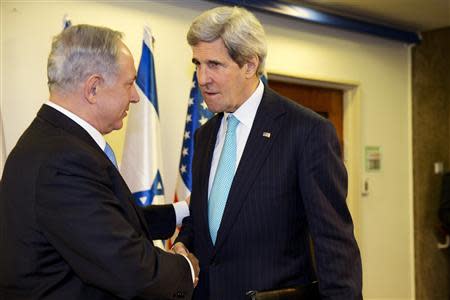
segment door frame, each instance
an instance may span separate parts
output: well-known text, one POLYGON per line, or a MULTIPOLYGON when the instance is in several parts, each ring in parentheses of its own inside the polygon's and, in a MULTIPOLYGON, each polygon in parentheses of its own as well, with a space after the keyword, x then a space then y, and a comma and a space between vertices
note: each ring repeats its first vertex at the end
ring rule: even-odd
POLYGON ((363 166, 361 127, 362 127, 361 118, 360 85, 358 82, 331 79, 315 78, 307 76, 294 74, 283 74, 279 72, 272 72, 267 72, 268 79, 290 83, 327 88, 339 89, 343 91, 343 133, 344 137, 343 144, 343 156, 348 174, 348 189, 347 204, 351 213, 354 224, 355 236, 361 248, 363 244, 361 235, 361 207, 360 203, 362 199, 361 193, 363 184, 362 171, 363 166))

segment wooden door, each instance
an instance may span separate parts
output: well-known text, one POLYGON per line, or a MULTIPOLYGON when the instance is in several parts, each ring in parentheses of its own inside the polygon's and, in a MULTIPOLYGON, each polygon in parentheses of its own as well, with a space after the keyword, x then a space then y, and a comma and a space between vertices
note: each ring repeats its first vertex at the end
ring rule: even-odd
MULTIPOLYGON (((273 78, 269 78, 268 84, 270 88, 300 104, 309 108, 327 118, 334 124, 341 146, 343 150, 343 104, 344 90, 333 88, 326 88, 308 85, 295 82, 296 79, 290 77, 286 79, 277 77, 273 78)), ((358 184, 361 180, 357 175, 352 172, 353 168, 349 170, 349 192, 347 200, 348 206, 353 218, 355 228, 355 232, 357 239, 360 231, 358 196, 359 193, 358 184)), ((351 152, 351 149, 346 150, 351 152)))
POLYGON ((272 80, 269 75, 269 79, 268 83, 269 87, 281 94, 302 105, 311 109, 331 121, 336 129, 339 141, 341 145, 341 149, 343 149, 343 91, 338 89, 311 86, 298 83, 286 82, 284 81, 272 80))

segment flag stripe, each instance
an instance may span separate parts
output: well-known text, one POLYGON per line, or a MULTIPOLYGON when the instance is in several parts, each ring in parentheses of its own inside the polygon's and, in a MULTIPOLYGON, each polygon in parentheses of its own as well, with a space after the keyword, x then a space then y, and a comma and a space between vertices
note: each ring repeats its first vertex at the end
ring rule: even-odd
POLYGON ((142 52, 140 64, 138 68, 136 83, 140 88, 145 95, 148 100, 152 103, 155 108, 157 114, 159 115, 159 111, 158 104, 156 82, 154 60, 153 54, 151 50, 152 40, 151 34, 147 26, 144 30, 144 41, 142 47, 142 52))

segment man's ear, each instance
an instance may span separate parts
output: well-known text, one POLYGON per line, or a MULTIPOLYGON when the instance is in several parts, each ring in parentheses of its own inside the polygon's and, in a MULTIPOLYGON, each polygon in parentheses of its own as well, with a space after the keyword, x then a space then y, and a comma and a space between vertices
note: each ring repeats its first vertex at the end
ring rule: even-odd
POLYGON ((245 72, 246 78, 250 78, 254 76, 257 72, 259 64, 260 63, 259 60, 258 56, 255 55, 246 62, 245 67, 246 68, 245 72))
POLYGON ((84 97, 88 102, 92 104, 96 102, 96 96, 100 85, 103 81, 103 78, 98 74, 94 74, 90 76, 89 76, 87 80, 84 83, 84 87, 83 91, 84 93, 84 97))

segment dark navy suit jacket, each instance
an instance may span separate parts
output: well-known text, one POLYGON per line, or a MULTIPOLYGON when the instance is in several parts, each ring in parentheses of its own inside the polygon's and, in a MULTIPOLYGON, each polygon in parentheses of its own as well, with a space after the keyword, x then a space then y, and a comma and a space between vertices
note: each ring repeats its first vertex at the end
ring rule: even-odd
POLYGON ((199 258, 201 270, 199 284, 194 293, 194 299, 228 300, 246 299, 245 293, 250 290, 263 290, 294 286, 318 280, 322 299, 340 299, 345 300, 361 298, 361 263, 359 250, 354 237, 352 220, 346 204, 347 186, 347 174, 341 158, 340 146, 333 125, 326 119, 265 87, 264 95, 257 111, 251 131, 232 184, 215 245, 211 241, 208 226, 208 184, 211 162, 217 134, 223 114, 216 115, 197 131, 195 138, 195 151, 193 161, 193 187, 190 206, 191 216, 185 220, 177 241, 181 241, 199 258), (314 264, 310 244, 310 235, 314 246, 314 264))
POLYGON ((145 299, 191 299, 193 287, 189 264, 182 256, 169 254, 153 246, 152 240, 171 236, 175 229, 175 213, 171 206, 155 206, 143 211, 134 204, 131 193, 116 168, 85 130, 69 118, 45 104, 8 157, 0 184, 0 300, 30 299, 61 300, 131 299, 137 297, 145 299))

